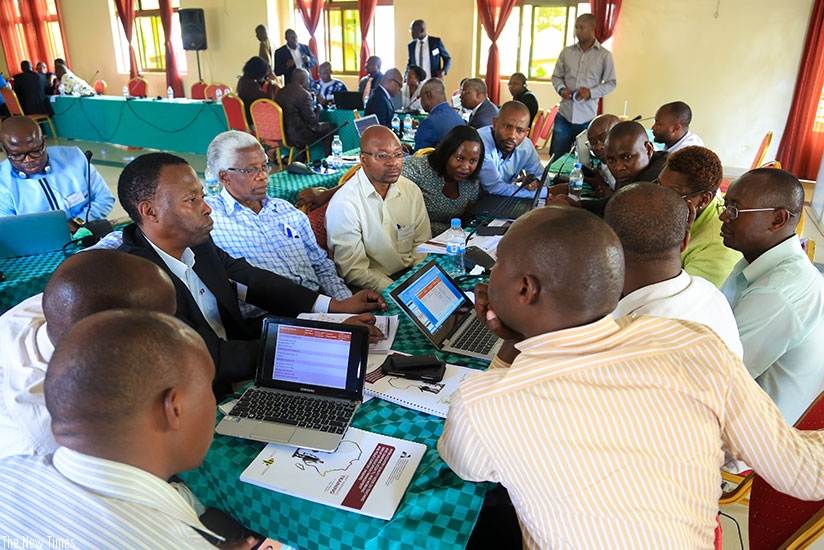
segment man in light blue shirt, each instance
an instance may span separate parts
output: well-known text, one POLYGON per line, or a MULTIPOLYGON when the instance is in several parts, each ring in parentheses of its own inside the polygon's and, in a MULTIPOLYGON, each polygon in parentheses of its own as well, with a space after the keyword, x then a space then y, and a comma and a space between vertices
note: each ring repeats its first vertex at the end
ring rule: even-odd
POLYGON ((802 249, 795 231, 803 206, 804 192, 798 179, 788 172, 776 169, 757 169, 746 173, 730 185, 725 197, 725 209, 721 214, 721 233, 725 246, 743 252, 744 259, 738 262, 721 288, 733 308, 744 349, 744 364, 757 382, 773 399, 789 424, 793 424, 820 392, 824 383, 824 280, 802 249))
MULTIPOLYGON (((214 225, 211 236, 218 246, 235 257, 243 257, 252 265, 275 272, 310 290, 319 290, 337 300, 345 300, 353 295, 337 273, 334 263, 319 246, 306 216, 285 200, 267 197, 268 172, 254 167, 261 166, 267 167, 264 150, 255 138, 244 132, 228 131, 220 134, 211 142, 207 154, 208 163, 218 174, 224 188, 218 195, 207 197, 206 202, 211 206, 214 225)), ((249 313, 243 306, 252 307, 242 303, 243 314, 249 313)))
MULTIPOLYGON (((502 106, 492 125, 480 129, 479 134, 484 144, 485 154, 480 179, 483 189, 487 193, 497 195, 511 195, 517 188, 520 181, 518 173, 522 170, 539 178, 543 170, 539 156, 532 142, 527 137, 530 122, 528 109, 523 103, 516 101, 509 101, 502 106)), ((536 179, 519 191, 516 196, 532 198, 538 183, 536 179)), ((542 197, 546 197, 546 187, 540 191, 542 197)))
POLYGON ((0 164, 0 216, 34 213, 52 210, 64 210, 69 221, 70 228, 73 232, 82 222, 104 218, 112 211, 115 200, 102 177, 77 147, 47 147, 40 126, 30 119, 25 117, 11 117, 5 121, 0 129, 0 143, 8 158, 0 164))

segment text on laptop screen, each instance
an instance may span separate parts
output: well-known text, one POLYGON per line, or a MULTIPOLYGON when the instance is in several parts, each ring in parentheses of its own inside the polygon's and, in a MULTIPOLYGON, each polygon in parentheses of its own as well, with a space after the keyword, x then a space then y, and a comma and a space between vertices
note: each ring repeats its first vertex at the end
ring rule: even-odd
POLYGON ((436 332, 442 325, 464 301, 463 295, 451 282, 444 277, 437 267, 433 266, 416 281, 400 294, 401 301, 406 304, 412 314, 432 333, 436 332))
POLYGON ((345 390, 347 379, 347 366, 349 362, 352 339, 352 333, 307 327, 279 325, 273 364, 272 379, 304 385, 315 385, 345 390))

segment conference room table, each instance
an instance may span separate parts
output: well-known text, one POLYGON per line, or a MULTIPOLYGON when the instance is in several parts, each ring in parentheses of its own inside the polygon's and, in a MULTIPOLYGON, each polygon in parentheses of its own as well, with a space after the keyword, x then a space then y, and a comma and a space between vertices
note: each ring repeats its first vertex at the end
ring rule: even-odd
POLYGON ((215 136, 229 128, 221 104, 213 102, 180 98, 170 101, 166 99, 126 99, 120 96, 103 96, 82 97, 68 96, 50 96, 54 112, 53 119, 59 138, 75 139, 178 152, 205 154, 209 144, 215 136))
MULTIPOLYGON (((330 168, 323 168, 312 174, 296 174, 290 173, 285 170, 269 176, 267 191, 269 197, 283 199, 295 205, 300 190, 310 187, 318 187, 331 188, 336 186, 340 178, 352 164, 347 164, 338 169, 330 168)), ((356 157, 359 152, 358 148, 343 151, 343 157, 356 157)))
MULTIPOLYGON (((436 444, 443 430, 444 420, 435 416, 405 408, 373 397, 359 409, 352 424, 356 428, 425 444, 427 450, 393 518, 385 521, 334 508, 241 482, 239 476, 266 444, 216 434, 202 467, 180 475, 204 505, 220 508, 249 528, 300 549, 383 548, 420 548, 461 549, 465 547, 476 522, 485 496, 493 484, 466 482, 457 477, 438 455, 436 444)), ((438 351, 417 328, 392 302, 388 294, 394 287, 413 274, 413 270, 383 292, 389 306, 388 314, 398 314, 401 319, 393 346, 395 350, 413 354, 435 353, 448 362, 479 368, 486 367, 484 362, 438 351)))
POLYGON ((5 281, 0 283, 0 313, 4 312, 26 299, 43 291, 50 276, 65 258, 63 251, 58 251, 41 254, 0 260, 0 271, 5 275, 5 281))

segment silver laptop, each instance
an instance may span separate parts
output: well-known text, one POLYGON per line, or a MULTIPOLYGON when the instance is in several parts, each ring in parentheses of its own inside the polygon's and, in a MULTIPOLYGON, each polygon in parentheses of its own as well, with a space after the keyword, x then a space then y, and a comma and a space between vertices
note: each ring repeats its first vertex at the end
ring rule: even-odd
POLYGON ((0 259, 39 254, 61 250, 71 239, 66 214, 62 209, 44 212, 0 217, 0 259))
POLYGON ((591 166, 591 158, 587 135, 588 130, 584 130, 576 136, 576 147, 578 154, 578 161, 584 166, 591 166))
POLYGON ((246 390, 232 410, 215 428, 219 434, 323 451, 335 451, 363 398, 364 377, 368 356, 369 331, 366 327, 297 319, 266 318, 263 323, 261 358, 257 368, 255 385, 246 390))
POLYGON ((476 315, 473 303, 444 270, 433 259, 422 265, 411 277, 396 287, 390 294, 392 298, 403 311, 429 339, 440 350, 491 361, 502 345, 502 340, 490 331, 476 315))
POLYGON ((361 117, 354 120, 354 124, 359 136, 361 136, 366 129, 371 126, 380 125, 377 117, 374 113, 366 116, 361 117))

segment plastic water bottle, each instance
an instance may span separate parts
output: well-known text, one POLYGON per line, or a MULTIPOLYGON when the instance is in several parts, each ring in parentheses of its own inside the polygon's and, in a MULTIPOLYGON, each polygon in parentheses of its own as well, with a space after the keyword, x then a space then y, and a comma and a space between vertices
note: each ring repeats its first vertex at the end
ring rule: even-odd
POLYGON ((460 218, 453 218, 451 221, 451 226, 447 233, 446 248, 448 260, 447 263, 448 266, 447 271, 453 277, 457 277, 465 274, 464 262, 465 244, 465 237, 460 218))
POLYGON ((403 122, 403 131, 405 136, 409 136, 412 130, 412 117, 408 114, 405 115, 403 122))
POLYGON ((332 166, 336 168, 340 167, 342 163, 342 142, 339 135, 335 134, 331 145, 332 159, 332 166))
POLYGON ((222 98, 222 90, 219 88, 218 87, 215 91, 215 96, 216 102, 221 102, 222 98))
POLYGON ((222 187, 217 176, 217 175, 208 162, 207 163, 205 173, 205 180, 206 194, 211 196, 219 193, 222 187))
POLYGON ((123 98, 124 97, 129 97, 129 90, 127 85, 124 85, 122 89, 123 98))
POLYGON ((396 113, 391 120, 391 126, 392 130, 396 135, 400 137, 400 126, 401 124, 400 119, 396 113))
POLYGON ((173 101, 174 99, 174 91, 172 87, 168 85, 167 90, 167 97, 169 101, 173 101))
POLYGON ((570 174, 569 181, 569 189, 568 196, 573 199, 579 201, 581 200, 581 196, 583 185, 583 178, 582 167, 580 163, 576 162, 573 169, 570 174))

